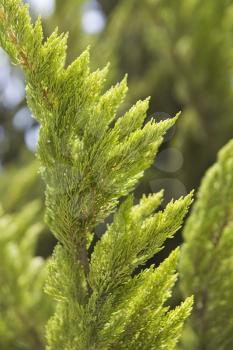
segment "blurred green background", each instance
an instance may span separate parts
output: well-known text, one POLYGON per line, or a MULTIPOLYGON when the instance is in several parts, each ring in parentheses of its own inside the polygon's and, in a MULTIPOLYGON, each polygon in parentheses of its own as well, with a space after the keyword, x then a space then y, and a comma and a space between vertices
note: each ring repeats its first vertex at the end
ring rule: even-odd
MULTIPOLYGON (((178 112, 183 111, 177 124, 166 136, 157 158, 136 190, 136 199, 144 193, 154 192, 165 188, 165 202, 185 194, 192 189, 197 188, 205 171, 214 161, 217 150, 233 136, 233 1, 229 0, 112 0, 29 0, 32 17, 42 16, 44 31, 47 36, 57 25, 60 31, 69 31, 68 54, 67 65, 90 44, 92 68, 102 67, 111 62, 110 74, 107 86, 114 84, 128 74, 129 90, 123 109, 128 109, 136 100, 151 96, 150 110, 147 117, 159 120, 173 116, 178 112)), ((26 106, 23 75, 17 68, 11 65, 5 53, 0 49, 0 199, 4 212, 14 214, 30 201, 36 199, 41 201, 41 208, 35 220, 42 220, 44 203, 43 184, 38 175, 38 164, 34 161, 39 127, 26 106)), ((50 253, 55 242, 45 228, 44 233, 40 236, 37 254, 47 257, 50 253)), ((169 244, 175 246, 180 242, 180 235, 169 244)), ((97 236, 103 232, 103 225, 96 229, 97 236)))

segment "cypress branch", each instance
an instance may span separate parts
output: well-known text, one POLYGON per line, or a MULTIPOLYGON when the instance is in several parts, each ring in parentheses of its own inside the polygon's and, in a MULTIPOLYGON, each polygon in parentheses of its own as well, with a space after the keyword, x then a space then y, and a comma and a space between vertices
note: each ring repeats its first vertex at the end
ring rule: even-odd
POLYGON ((0 344, 0 348, 8 350, 12 349, 27 350, 43 350, 45 345, 44 326, 51 314, 52 310, 52 306, 43 291, 45 280, 45 274, 46 262, 40 257, 34 257, 35 249, 39 234, 42 232, 43 225, 36 221, 38 212, 40 208, 40 204, 35 201, 29 203, 18 213, 10 215, 1 211, 0 216, 0 254, 1 258, 0 275, 0 344))
POLYGON ((181 276, 181 287, 184 295, 194 294, 196 299, 194 310, 187 333, 189 336, 184 338, 184 349, 203 349, 213 350, 217 349, 228 350, 232 349, 233 345, 233 339, 232 335, 233 327, 233 310, 232 301, 233 279, 232 259, 233 253, 233 157, 233 141, 230 141, 219 153, 217 161, 207 172, 203 180, 198 194, 198 198, 194 206, 192 213, 187 222, 184 232, 185 243, 182 250, 180 270, 181 276))
POLYGON ((169 204, 164 211, 155 212, 161 199, 161 193, 141 200, 139 205, 133 206, 133 197, 129 196, 116 213, 112 224, 96 245, 89 262, 88 247, 94 228, 116 209, 120 198, 129 194, 143 175, 144 170, 150 166, 167 130, 175 123, 177 117, 157 123, 153 119, 144 125, 149 100, 140 101, 121 117, 116 117, 127 91, 126 78, 105 93, 103 89, 108 68, 91 73, 89 67, 89 54, 88 49, 69 66, 65 67, 67 35, 54 33, 44 42, 40 20, 32 25, 28 12, 28 8, 18 0, 0 0, 0 42, 15 63, 21 65, 26 77, 28 105, 41 125, 37 154, 41 164, 41 173, 46 185, 46 221, 59 242, 49 266, 46 291, 58 301, 56 312, 47 325, 48 349, 139 349, 173 349, 180 335, 184 321, 190 313, 192 300, 188 299, 174 310, 164 305, 169 296, 176 278, 175 273, 178 251, 174 252, 157 270, 154 266, 133 278, 133 272, 161 249, 166 239, 172 237, 179 228, 191 202, 191 195, 169 204))

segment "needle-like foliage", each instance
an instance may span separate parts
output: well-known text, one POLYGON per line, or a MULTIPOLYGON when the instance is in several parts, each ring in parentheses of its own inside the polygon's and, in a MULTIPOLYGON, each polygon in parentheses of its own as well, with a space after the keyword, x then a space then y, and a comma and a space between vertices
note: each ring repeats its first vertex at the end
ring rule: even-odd
POLYGON ((203 180, 198 194, 198 198, 194 206, 192 213, 187 222, 184 232, 185 243, 182 252, 182 256, 180 269, 181 275, 181 285, 184 295, 194 294, 195 298, 195 304, 189 327, 184 338, 184 349, 191 350, 207 349, 210 350, 231 350, 233 347, 233 269, 233 141, 230 141, 219 153, 217 162, 209 169, 203 180))
POLYGON ((14 63, 22 66, 27 84, 27 97, 29 106, 41 125, 37 154, 41 164, 41 172, 46 185, 46 220, 51 230, 60 242, 56 248, 50 265, 46 290, 58 301, 56 313, 49 323, 47 329, 48 349, 76 350, 133 349, 173 349, 181 333, 181 328, 191 309, 192 299, 188 299, 174 310, 165 305, 176 278, 175 269, 179 251, 174 252, 158 268, 152 267, 135 275, 135 270, 161 249, 165 240, 173 236, 180 226, 191 200, 190 195, 168 205, 164 211, 155 212, 161 201, 161 194, 143 198, 138 206, 133 206, 132 196, 128 197, 115 215, 113 222, 96 245, 90 259, 88 249, 91 243, 94 228, 116 209, 120 198, 129 194, 142 176, 145 169, 150 166, 167 130, 174 124, 176 118, 157 123, 153 120, 144 124, 149 100, 140 101, 121 117, 119 110, 127 91, 126 79, 104 92, 103 88, 108 68, 90 73, 89 66, 89 52, 85 52, 69 66, 65 68, 67 36, 55 32, 44 42, 40 20, 32 24, 26 7, 18 0, 0 0, 0 41, 14 63))
POLYGON ((40 204, 34 201, 25 206, 19 213, 10 215, 2 212, 0 214, 0 254, 1 258, 0 275, 0 348, 6 350, 43 350, 45 345, 44 326, 51 314, 52 308, 47 296, 43 293, 43 288, 45 280, 45 261, 40 257, 34 257, 38 235, 41 231, 43 227, 42 223, 36 222, 37 215, 40 208, 40 204))

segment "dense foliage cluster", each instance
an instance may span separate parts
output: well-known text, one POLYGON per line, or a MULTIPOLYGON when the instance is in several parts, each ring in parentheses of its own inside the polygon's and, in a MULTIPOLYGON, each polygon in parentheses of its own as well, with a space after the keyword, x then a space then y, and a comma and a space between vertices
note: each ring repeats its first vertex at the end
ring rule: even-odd
POLYGON ((184 349, 230 350, 233 346, 233 308, 232 301, 233 279, 233 267, 232 263, 233 259, 233 141, 230 141, 219 153, 218 160, 208 171, 202 182, 195 205, 185 227, 184 233, 185 243, 182 249, 182 256, 180 268, 181 276, 181 285, 184 295, 188 295, 192 292, 195 296, 195 304, 189 326, 186 332, 184 344, 184 349))
POLYGON ((0 0, 0 17, 1 43, 15 64, 20 64, 24 71, 27 84, 27 95, 29 106, 41 125, 38 149, 38 155, 41 165, 41 172, 46 184, 46 220, 51 230, 60 242, 55 250, 50 266, 46 290, 58 301, 55 315, 50 321, 47 328, 48 349, 126 349, 130 348, 159 349, 173 349, 181 333, 182 326, 191 309, 192 299, 188 299, 174 310, 170 310, 165 304, 176 278, 175 269, 178 251, 172 253, 166 261, 157 268, 152 267, 135 275, 135 270, 161 249, 165 240, 173 235, 179 229, 184 216, 191 201, 190 195, 168 205, 165 210, 154 213, 161 200, 161 194, 143 198, 135 208, 131 196, 121 206, 115 215, 114 220, 95 247, 89 262, 88 249, 93 237, 92 233, 95 226, 115 210, 120 198, 132 191, 143 172, 152 162, 165 133, 174 123, 176 118, 157 123, 153 120, 144 124, 149 100, 140 101, 125 114, 117 117, 116 113, 124 98, 127 90, 126 79, 102 94, 107 68, 91 73, 89 69, 89 53, 85 52, 69 66, 65 69, 66 45, 66 35, 59 35, 55 31, 44 43, 40 19, 33 25, 28 14, 28 9, 17 0, 0 0))
MULTIPOLYGON (((163 191, 141 197, 139 202, 132 193, 145 171, 150 167, 168 129, 174 126, 178 116, 158 122, 148 117, 149 99, 140 100, 126 111, 130 100, 139 93, 148 91, 143 84, 138 84, 130 98, 126 101, 127 79, 107 89, 110 81, 124 71, 118 54, 123 52, 124 41, 119 40, 119 35, 139 37, 147 54, 160 62, 155 87, 166 76, 168 83, 177 78, 179 82, 174 89, 185 107, 185 119, 182 130, 189 130, 181 140, 200 146, 200 138, 211 139, 219 126, 223 131, 223 137, 229 134, 232 121, 211 124, 212 113, 220 114, 221 108, 225 120, 232 106, 232 88, 227 72, 231 72, 230 56, 222 49, 231 45, 230 1, 212 2, 212 11, 207 11, 209 0, 201 8, 199 2, 146 1, 147 6, 134 0, 119 2, 103 33, 92 41, 96 50, 106 53, 100 58, 97 53, 94 65, 109 56, 113 58, 114 66, 109 79, 108 67, 94 71, 90 69, 89 49, 85 51, 69 65, 67 57, 67 35, 54 31, 46 40, 40 18, 33 22, 30 17, 28 7, 19 0, 0 0, 0 43, 15 65, 20 65, 25 75, 28 105, 40 126, 40 134, 37 151, 41 174, 45 184, 46 206, 45 221, 58 242, 48 263, 38 255, 38 238, 44 228, 40 221, 42 211, 40 201, 31 201, 35 194, 31 187, 36 187, 41 196, 41 187, 37 185, 36 164, 27 167, 27 177, 22 169, 16 176, 9 173, 1 178, 0 195, 9 182, 19 184, 10 188, 2 197, 3 205, 0 214, 0 347, 5 350, 88 350, 173 350, 232 350, 233 313, 232 300, 233 276, 232 266, 233 200, 233 141, 229 142, 219 153, 217 161, 204 178, 191 214, 186 223, 181 258, 179 263, 179 248, 175 249, 160 265, 151 264, 152 258, 163 249, 166 240, 172 238, 180 228, 192 200, 192 193, 164 206, 163 191), (179 285, 185 300, 175 307, 171 306, 170 298, 177 278, 177 264, 180 272, 179 285), (136 13, 140 25, 135 29, 133 20, 126 33, 124 29, 130 13, 136 13), (95 230, 103 223, 107 228, 101 237, 96 237, 95 230), (217 52, 207 72, 205 58, 217 52), (209 29, 213 27, 213 23, 218 23, 214 37, 209 39, 209 29), (209 98, 204 101, 202 92, 210 83, 209 98), (198 59, 199 75, 189 70, 198 59), (217 70, 222 79, 209 78, 209 73, 217 70), (181 342, 183 326, 192 309, 193 294, 195 299, 192 314, 185 326, 181 342), (184 38, 183 33, 188 20, 192 25, 184 38), (158 49, 151 42, 157 39, 161 33, 158 49), (222 26, 225 36, 218 36, 218 29, 222 26), (204 36, 200 27, 204 24, 207 29, 204 36), (159 9, 156 19, 150 14, 159 9), (143 26, 143 19, 149 22, 149 26, 143 26), (197 50, 206 43, 202 53, 197 50), (217 100, 215 96, 221 96, 222 104, 217 100), (107 35, 104 42, 97 41, 107 35)), ((131 62, 141 68, 141 51, 132 51, 137 57, 128 56, 123 67, 130 69, 131 62)), ((144 65, 146 75, 155 75, 153 63, 144 65)), ((57 11, 68 8, 71 3, 58 1, 57 11)), ((213 148, 217 148, 223 139, 219 138, 213 148)), ((77 5, 79 9, 84 2, 80 0, 77 5)))
POLYGON ((1 258, 0 275, 0 348, 6 350, 43 350, 45 345, 44 326, 52 312, 52 304, 43 292, 46 272, 46 262, 40 257, 34 257, 38 237, 44 226, 36 220, 41 205, 37 202, 29 202, 19 213, 10 215, 1 211, 0 218, 0 254, 1 258))

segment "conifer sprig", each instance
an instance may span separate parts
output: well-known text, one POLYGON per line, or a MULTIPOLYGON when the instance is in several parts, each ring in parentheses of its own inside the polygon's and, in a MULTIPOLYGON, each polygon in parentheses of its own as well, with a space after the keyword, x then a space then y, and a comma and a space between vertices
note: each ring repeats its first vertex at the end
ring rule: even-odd
POLYGON ((89 54, 87 50, 69 66, 65 67, 67 36, 55 32, 44 42, 40 19, 32 25, 28 12, 28 8, 18 0, 0 0, 0 42, 15 63, 21 65, 24 71, 27 84, 27 99, 33 114, 41 124, 39 141, 37 153, 41 164, 41 172, 46 184, 46 220, 51 230, 60 242, 50 263, 46 290, 58 301, 56 313, 49 323, 47 331, 48 349, 94 349, 173 349, 180 335, 180 330, 191 309, 191 299, 187 299, 182 305, 171 312, 164 304, 170 293, 175 280, 174 274, 178 252, 173 253, 157 270, 153 266, 133 278, 132 274, 138 266, 142 264, 160 250, 165 240, 173 235, 179 228, 191 200, 191 195, 169 204, 163 212, 153 213, 158 205, 161 194, 142 199, 141 203, 134 207, 131 196, 122 204, 111 225, 97 244, 89 262, 88 247, 94 227, 115 210, 120 198, 129 194, 143 174, 144 170, 150 166, 166 132, 175 122, 177 117, 158 123, 152 120, 144 125, 149 100, 140 101, 122 116, 118 117, 119 110, 127 91, 126 79, 103 93, 103 89, 108 68, 91 73, 89 69, 89 54))
MULTIPOLYGON (((42 39, 42 28, 39 20, 33 25, 28 14, 27 6, 22 5, 18 0, 6 1, 1 1, 1 42, 16 64, 20 64, 24 70, 26 76, 28 101, 33 113, 41 124, 38 154, 42 166, 41 171, 47 186, 47 220, 53 232, 60 241, 70 248, 82 246, 81 251, 85 250, 85 235, 97 224, 102 221, 116 207, 119 198, 131 191, 142 174, 144 169, 150 165, 167 129, 173 125, 176 118, 159 123, 152 121, 142 127, 148 105, 148 100, 138 102, 126 115, 118 119, 115 127, 110 128, 111 122, 115 119, 116 113, 126 94, 127 88, 125 79, 105 93, 101 95, 107 69, 90 74, 89 67, 89 52, 85 52, 65 70, 64 66, 66 54, 66 35, 58 35, 56 30, 43 44, 42 39)), ((84 269, 88 270, 86 258, 80 250, 80 257, 84 269)))
POLYGON ((15 349, 24 350, 43 350, 45 345, 44 323, 46 323, 52 312, 52 304, 49 299, 43 292, 43 288, 45 281, 45 272, 46 264, 43 258, 34 256, 38 237, 44 227, 41 223, 36 221, 40 205, 37 201, 28 203, 18 214, 6 214, 0 208, 0 254, 1 258, 0 275, 0 348, 7 350, 15 349))
POLYGON ((196 301, 193 314, 190 322, 190 327, 187 331, 187 337, 184 337, 184 349, 190 350, 195 349, 204 349, 213 350, 217 349, 228 350, 233 348, 233 304, 232 306, 233 290, 233 141, 230 141, 219 153, 217 161, 208 171, 203 180, 192 213, 187 222, 184 232, 185 243, 182 249, 180 272, 181 272, 181 285, 184 295, 194 294, 196 301))

